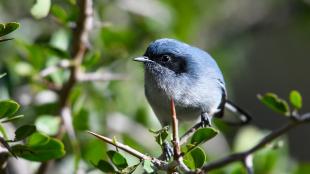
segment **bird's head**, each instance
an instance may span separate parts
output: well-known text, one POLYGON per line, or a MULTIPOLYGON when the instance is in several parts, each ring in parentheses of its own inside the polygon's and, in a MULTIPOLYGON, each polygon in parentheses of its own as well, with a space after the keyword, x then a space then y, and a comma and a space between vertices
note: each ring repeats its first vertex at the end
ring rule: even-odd
POLYGON ((142 57, 135 58, 134 60, 137 61, 142 62, 145 64, 145 68, 149 70, 156 70, 162 72, 168 72, 176 74, 186 73, 188 70, 188 66, 191 61, 192 57, 191 52, 192 47, 186 44, 176 40, 172 39, 158 39, 150 44, 147 49, 145 53, 142 57))

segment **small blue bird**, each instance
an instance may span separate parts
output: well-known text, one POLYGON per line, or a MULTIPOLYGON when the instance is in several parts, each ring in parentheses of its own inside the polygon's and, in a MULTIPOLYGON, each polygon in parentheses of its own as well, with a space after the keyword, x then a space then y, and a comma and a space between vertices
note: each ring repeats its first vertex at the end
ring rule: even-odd
POLYGON ((214 59, 209 54, 202 50, 179 41, 172 39, 165 38, 163 39, 159 39, 151 43, 142 57, 135 58, 134 61, 144 62, 145 76, 145 95, 152 108, 162 125, 169 125, 171 121, 170 99, 173 99, 175 104, 177 116, 179 120, 195 120, 200 114, 201 118, 201 122, 203 126, 211 126, 211 118, 214 116, 222 116, 225 107, 234 112, 239 112, 240 118, 242 122, 248 122, 250 117, 242 110, 234 104, 227 100, 227 96, 224 79, 222 73, 214 59))

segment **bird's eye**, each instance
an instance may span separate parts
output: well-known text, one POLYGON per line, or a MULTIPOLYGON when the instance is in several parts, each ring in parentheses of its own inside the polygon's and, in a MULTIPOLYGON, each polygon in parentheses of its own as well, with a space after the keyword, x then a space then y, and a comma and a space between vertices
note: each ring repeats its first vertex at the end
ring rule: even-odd
POLYGON ((171 57, 168 55, 163 55, 160 57, 160 61, 163 62, 167 62, 171 60, 171 57))

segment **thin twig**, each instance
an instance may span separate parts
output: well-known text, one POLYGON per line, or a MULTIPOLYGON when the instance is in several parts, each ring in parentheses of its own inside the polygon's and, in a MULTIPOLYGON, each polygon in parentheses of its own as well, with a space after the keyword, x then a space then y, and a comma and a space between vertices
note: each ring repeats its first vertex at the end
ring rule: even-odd
POLYGON ((178 121, 177 119, 175 107, 173 98, 171 98, 170 106, 171 106, 172 123, 172 132, 173 140, 172 140, 174 152, 174 160, 179 161, 179 159, 181 156, 181 152, 179 140, 178 127, 178 121))
POLYGON ((127 76, 123 74, 119 74, 110 72, 106 72, 104 73, 80 73, 77 77, 79 82, 96 81, 104 81, 119 80, 123 80, 127 79, 127 76))
MULTIPOLYGON (((65 131, 71 132, 70 138, 76 137, 71 123, 67 124, 68 117, 71 117, 71 113, 66 109, 70 108, 70 102, 69 97, 73 88, 77 82, 77 76, 79 73, 81 64, 87 49, 88 43, 89 34, 93 26, 93 0, 80 0, 78 4, 80 12, 79 18, 78 19, 77 24, 73 32, 72 51, 72 55, 71 53, 72 59, 69 67, 70 73, 69 80, 63 85, 59 91, 59 113, 62 119, 62 123, 58 132, 57 137, 61 138, 65 131)), ((48 168, 44 168, 44 170, 40 170, 36 173, 41 174, 45 174, 48 168)), ((46 72, 42 74, 45 75, 54 71, 56 68, 52 68, 46 72)), ((48 165, 49 164, 42 163, 39 169, 44 165, 48 165)), ((72 143, 77 141, 75 139, 71 139, 72 143)), ((75 146, 79 144, 75 144, 75 146)), ((48 163, 51 161, 47 162, 48 163)))
POLYGON ((60 69, 65 69, 71 66, 72 66, 72 64, 69 60, 65 59, 60 61, 56 64, 57 65, 46 67, 48 68, 43 69, 40 73, 40 77, 43 78, 53 73, 58 71, 60 69))
POLYGON ((220 168, 234 162, 239 161, 245 163, 246 161, 249 165, 249 159, 245 159, 247 158, 257 151, 264 147, 280 136, 284 134, 293 128, 297 126, 305 123, 310 122, 310 113, 308 113, 298 117, 297 119, 293 120, 284 126, 272 132, 265 137, 257 144, 248 150, 246 151, 232 154, 224 158, 214 162, 212 162, 202 167, 201 171, 207 172, 216 169, 220 168))
POLYGON ((200 123, 197 123, 182 135, 180 139, 180 145, 181 145, 185 144, 188 140, 195 132, 197 130, 202 127, 202 122, 198 122, 200 123))
POLYGON ((167 170, 169 166, 168 165, 167 163, 158 159, 144 154, 134 149, 127 145, 125 145, 119 142, 115 141, 110 138, 100 135, 91 131, 86 131, 89 133, 93 135, 99 139, 118 148, 125 151, 126 152, 136 157, 141 160, 150 160, 153 164, 162 169, 167 170))
POLYGON ((177 161, 178 164, 181 169, 187 172, 189 172, 190 171, 188 167, 184 164, 183 160, 183 156, 181 154, 180 142, 178 130, 178 120, 177 118, 175 106, 173 98, 171 98, 170 103, 172 119, 172 131, 173 141, 172 139, 174 154, 174 160, 177 161))

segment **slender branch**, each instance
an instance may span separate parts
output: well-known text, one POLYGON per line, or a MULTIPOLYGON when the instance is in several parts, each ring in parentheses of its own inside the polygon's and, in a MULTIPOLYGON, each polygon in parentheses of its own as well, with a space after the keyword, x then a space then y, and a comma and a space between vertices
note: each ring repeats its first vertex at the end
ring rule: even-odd
POLYGON ((178 130, 178 120, 177 118, 175 106, 173 98, 171 98, 170 103, 172 119, 172 131, 173 141, 172 139, 174 154, 174 160, 177 161, 177 162, 181 169, 187 172, 191 171, 190 170, 184 163, 183 160, 183 156, 181 154, 180 142, 178 130))
POLYGON ((44 78, 45 77, 53 73, 58 71, 60 69, 64 69, 69 67, 73 65, 72 64, 69 60, 64 59, 64 60, 59 61, 56 65, 47 67, 48 68, 43 69, 40 73, 40 77, 44 78))
POLYGON ((115 141, 109 138, 98 134, 91 131, 86 131, 101 140, 118 148, 123 150, 128 153, 136 157, 141 160, 148 160, 152 161, 152 163, 161 168, 167 170, 168 168, 168 164, 165 162, 153 157, 149 156, 146 155, 134 149, 127 145, 122 144, 122 143, 115 141))
POLYGON ((202 167, 201 171, 207 172, 227 165, 234 162, 239 161, 244 162, 242 163, 247 164, 247 168, 250 164, 249 159, 249 155, 250 156, 254 153, 267 145, 280 136, 284 134, 293 128, 297 126, 305 123, 310 122, 310 113, 308 113, 297 117, 296 117, 290 122, 284 126, 272 132, 265 137, 257 144, 248 150, 246 151, 232 154, 224 158, 214 162, 212 162, 202 167))
POLYGON ((202 127, 202 122, 198 122, 200 123, 197 123, 182 135, 180 139, 180 145, 181 145, 185 144, 188 140, 195 132, 197 130, 202 127))
POLYGON ((181 157, 181 152, 179 140, 178 127, 178 121, 177 119, 175 107, 173 98, 171 98, 170 106, 171 106, 172 123, 172 130, 173 140, 172 140, 174 152, 174 160, 179 161, 179 160, 181 157))
POLYGON ((80 73, 77 77, 79 82, 96 81, 103 81, 118 80, 122 80, 127 79, 127 76, 123 74, 112 73, 110 72, 106 72, 104 73, 80 73))
MULTIPOLYGON (((77 24, 73 32, 72 51, 71 55, 72 57, 71 63, 67 64, 69 68, 70 72, 70 76, 68 81, 63 85, 59 91, 59 113, 62 119, 62 123, 58 132, 57 138, 61 138, 65 131, 71 134, 69 138, 75 138, 74 130, 72 126, 72 122, 67 120, 71 120, 71 114, 70 109, 68 110, 70 107, 69 97, 73 88, 77 82, 77 77, 80 71, 80 67, 88 46, 89 45, 88 40, 88 36, 93 26, 93 0, 79 0, 79 6, 80 14, 78 19, 77 24)), ((43 162, 39 168, 39 173, 42 174, 46 173, 47 169, 46 167, 41 170, 43 165, 49 165, 44 163, 43 162)), ((43 72, 43 75, 45 75, 55 71, 55 68, 51 67, 53 68, 47 70, 43 72)), ((72 143, 77 141, 75 139, 71 139, 72 143)), ((73 147, 77 149, 79 148, 73 147)), ((73 145, 76 146, 77 144, 73 145)), ((42 75, 41 71, 41 77, 42 75)))

